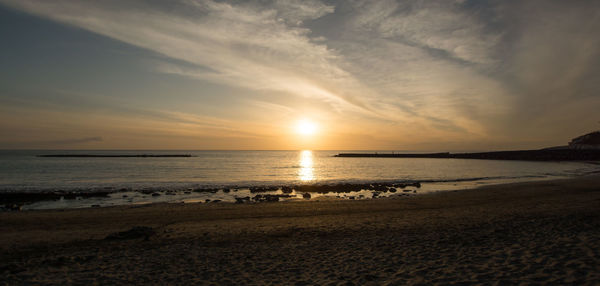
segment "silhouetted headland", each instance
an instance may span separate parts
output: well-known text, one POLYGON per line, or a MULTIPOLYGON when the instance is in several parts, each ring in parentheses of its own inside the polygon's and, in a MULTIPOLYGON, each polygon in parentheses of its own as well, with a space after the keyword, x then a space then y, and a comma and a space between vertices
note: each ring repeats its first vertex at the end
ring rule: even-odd
POLYGON ((46 155, 37 155, 37 157, 75 157, 94 158, 98 157, 100 158, 105 157, 118 158, 141 157, 145 158, 148 157, 154 158, 157 157, 193 157, 189 154, 162 154, 158 155, 152 154, 126 154, 120 155, 98 154, 48 154, 46 155))

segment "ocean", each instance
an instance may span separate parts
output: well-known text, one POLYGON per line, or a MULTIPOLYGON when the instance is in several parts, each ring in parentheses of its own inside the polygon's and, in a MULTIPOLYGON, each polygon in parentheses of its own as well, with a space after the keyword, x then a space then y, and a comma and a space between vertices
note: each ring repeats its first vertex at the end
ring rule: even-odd
MULTIPOLYGON (((473 187, 480 185, 535 180, 541 180, 583 175, 600 171, 600 165, 581 162, 542 162, 486 160, 406 158, 341 158, 332 156, 343 151, 165 151, 154 150, 132 151, 84 151, 6 150, 0 152, 0 192, 94 192, 99 190, 130 195, 111 195, 113 202, 105 198, 79 200, 58 204, 46 204, 40 208, 63 207, 83 207, 93 205, 110 205, 166 201, 170 202, 203 201, 235 201, 236 197, 248 194, 251 187, 262 186, 278 187, 300 185, 323 185, 421 182, 421 187, 415 188, 414 193, 423 193, 473 187), (171 154, 189 154, 193 157, 81 158, 36 157, 43 154, 104 154, 113 155, 146 154, 160 155, 171 154), (208 188, 220 189, 216 192, 189 192, 208 188), (226 193, 221 190, 230 188, 240 193, 226 193), (160 195, 150 196, 149 192, 158 192, 160 195), (161 195, 167 193, 172 196, 161 195)), ((341 197, 369 198, 373 196, 352 192, 341 197)), ((281 189, 269 193, 281 194, 281 189)))

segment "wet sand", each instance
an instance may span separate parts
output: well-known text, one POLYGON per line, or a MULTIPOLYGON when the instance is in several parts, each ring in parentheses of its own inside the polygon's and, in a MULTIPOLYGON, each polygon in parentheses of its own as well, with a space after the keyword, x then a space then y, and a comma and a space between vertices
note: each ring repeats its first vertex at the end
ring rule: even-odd
POLYGON ((4 284, 140 284, 335 285, 422 285, 459 283, 474 284, 561 284, 596 285, 600 283, 600 175, 572 179, 511 184, 417 196, 356 201, 331 199, 290 202, 250 204, 168 204, 46 211, 8 212, 0 213, 0 270, 4 284))

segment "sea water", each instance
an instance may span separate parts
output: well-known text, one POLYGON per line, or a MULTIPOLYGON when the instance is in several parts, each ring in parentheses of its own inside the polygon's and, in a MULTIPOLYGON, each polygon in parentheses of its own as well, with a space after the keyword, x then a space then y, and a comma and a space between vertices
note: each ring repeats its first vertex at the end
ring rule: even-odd
MULTIPOLYGON (((9 150, 0 152, 0 192, 21 192, 66 191, 91 192, 99 190, 125 190, 133 192, 140 190, 180 191, 198 188, 234 188, 242 190, 254 186, 287 186, 313 184, 369 183, 384 182, 421 182, 424 187, 419 189, 420 193, 433 191, 455 189, 495 183, 515 182, 536 179, 541 180, 589 174, 600 171, 600 165, 581 162, 543 162, 488 160, 412 158, 359 158, 333 157, 341 151, 166 151, 153 150, 133 151, 80 151, 9 150), (193 157, 135 157, 121 158, 117 157, 101 158, 70 157, 64 158, 36 156, 53 154, 91 154, 114 155, 147 154, 157 155, 174 154, 189 154, 193 157)), ((223 195, 221 199, 232 200, 235 195, 223 195)), ((165 201, 165 196, 152 201, 165 201)), ((213 199, 219 194, 210 195, 213 199)), ((205 200, 203 195, 199 200, 205 200)))

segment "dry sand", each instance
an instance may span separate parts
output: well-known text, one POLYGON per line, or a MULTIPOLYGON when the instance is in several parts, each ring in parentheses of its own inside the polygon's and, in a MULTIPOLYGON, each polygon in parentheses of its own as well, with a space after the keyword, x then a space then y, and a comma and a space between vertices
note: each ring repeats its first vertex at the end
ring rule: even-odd
POLYGON ((0 284, 14 285, 23 284, 112 284, 319 285, 365 285, 498 284, 561 284, 600 285, 600 176, 561 180, 512 184, 410 197, 354 201, 329 200, 237 205, 233 204, 165 204, 56 211, 0 212, 0 284), (126 233, 115 239, 104 239, 112 234, 128 230, 136 226, 150 227, 156 232, 129 239, 126 233))

